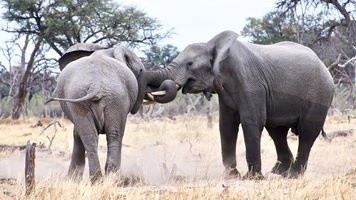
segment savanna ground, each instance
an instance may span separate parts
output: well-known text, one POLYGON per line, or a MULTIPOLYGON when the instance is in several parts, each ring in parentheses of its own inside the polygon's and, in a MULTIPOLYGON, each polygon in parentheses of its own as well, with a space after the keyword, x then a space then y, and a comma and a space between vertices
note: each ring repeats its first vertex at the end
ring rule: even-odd
MULTIPOLYGON (((347 116, 329 116, 325 125, 325 129, 332 140, 328 141, 320 136, 315 142, 311 152, 308 168, 303 178, 295 179, 287 179, 269 173, 276 160, 274 145, 268 133, 264 132, 262 139, 262 166, 265 179, 261 181, 231 180, 225 182, 222 178, 223 166, 221 160, 218 126, 218 118, 214 117, 213 128, 207 128, 205 117, 181 116, 174 118, 153 119, 148 121, 129 116, 123 143, 122 160, 122 178, 120 182, 114 177, 106 177, 100 183, 92 185, 88 179, 88 170, 86 165, 84 178, 80 183, 67 180, 65 176, 69 165, 72 146, 72 125, 68 120, 58 119, 62 126, 51 126, 43 132, 44 128, 51 123, 52 119, 34 119, 13 121, 5 120, 0 120, 0 143, 10 145, 24 145, 29 140, 37 143, 36 160, 36 189, 31 195, 25 197, 24 180, 24 150, 2 150, 0 154, 0 199, 150 199, 356 199, 356 137, 355 133, 356 125, 356 119, 348 120, 347 116), (56 133, 50 151, 48 150, 49 142, 56 133), (43 126, 34 126, 38 120, 42 122, 43 126)), ((238 169, 243 175, 247 169, 242 130, 238 138, 237 155, 238 169)), ((104 166, 106 157, 106 144, 105 135, 100 135, 99 148, 102 167, 104 166)), ((291 134, 288 140, 293 153, 296 153, 298 138, 291 134)))

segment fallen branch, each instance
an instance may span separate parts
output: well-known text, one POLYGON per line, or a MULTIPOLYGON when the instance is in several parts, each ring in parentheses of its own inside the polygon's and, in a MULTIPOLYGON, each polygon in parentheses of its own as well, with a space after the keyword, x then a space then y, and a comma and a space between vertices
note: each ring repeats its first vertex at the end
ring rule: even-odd
POLYGON ((59 126, 59 127, 63 127, 62 126, 59 121, 56 120, 54 121, 49 124, 41 131, 40 135, 42 135, 49 127, 54 126, 54 134, 51 136, 53 137, 51 137, 47 135, 46 136, 49 141, 48 150, 51 151, 51 147, 55 138, 57 133, 57 129, 56 124, 60 125, 59 126))
POLYGON ((54 121, 49 124, 41 131, 40 135, 42 135, 45 130, 46 130, 51 126, 56 124, 57 122, 59 126, 59 127, 63 127, 62 126, 59 121, 55 120, 57 121, 54 121))

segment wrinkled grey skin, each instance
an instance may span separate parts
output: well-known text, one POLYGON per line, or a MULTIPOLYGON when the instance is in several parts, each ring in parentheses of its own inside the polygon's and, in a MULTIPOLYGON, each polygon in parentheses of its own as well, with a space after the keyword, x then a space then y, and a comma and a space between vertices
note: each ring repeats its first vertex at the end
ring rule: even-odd
POLYGON ((234 176, 240 176, 236 168, 236 142, 239 124, 242 126, 246 149, 246 158, 248 166, 248 172, 243 178, 263 178, 261 171, 261 157, 260 148, 261 132, 265 126, 275 145, 277 154, 277 162, 271 172, 291 177, 296 177, 304 173, 312 145, 322 129, 328 110, 331 104, 334 92, 334 86, 332 78, 326 67, 310 48, 291 42, 282 42, 271 45, 260 45, 237 41, 237 33, 226 31, 219 34, 206 43, 198 43, 187 46, 173 61, 166 69, 158 72, 145 72, 149 75, 156 78, 157 83, 166 79, 171 79, 181 86, 183 93, 198 93, 203 92, 208 98, 213 93, 217 93, 219 100, 220 122, 220 132, 223 163, 225 167, 225 175, 229 177, 234 176), (287 134, 290 127, 299 137, 298 151, 295 161, 287 143, 287 134))
MULTIPOLYGON (((73 130, 74 141, 73 150, 68 175, 74 178, 82 178, 85 162, 85 153, 86 151, 89 163, 89 175, 93 181, 102 176, 99 162, 97 149, 98 145, 98 134, 105 133, 107 142, 107 158, 105 166, 105 173, 116 172, 120 169, 122 141, 128 113, 136 113, 144 98, 147 83, 141 74, 144 69, 142 64, 137 56, 128 49, 122 46, 117 46, 107 49, 91 44, 79 44, 70 48, 62 57, 59 61, 60 65, 63 70, 58 79, 56 88, 52 98, 48 102, 53 100, 60 101, 61 106, 66 115, 74 123, 74 132, 73 130)), ((173 83, 175 94, 176 90, 173 80, 167 83, 173 83)))

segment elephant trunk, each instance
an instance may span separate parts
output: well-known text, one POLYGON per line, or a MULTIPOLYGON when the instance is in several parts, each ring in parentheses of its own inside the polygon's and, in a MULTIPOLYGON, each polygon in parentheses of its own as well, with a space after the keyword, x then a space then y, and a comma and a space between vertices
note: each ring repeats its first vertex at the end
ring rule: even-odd
POLYGON ((142 72, 141 70, 137 76, 138 88, 138 95, 135 103, 132 107, 130 113, 132 114, 136 114, 138 111, 140 107, 143 102, 144 97, 146 93, 146 88, 147 84, 145 78, 143 70, 142 72))
POLYGON ((172 75, 172 69, 169 65, 168 67, 160 70, 153 70, 145 71, 145 77, 148 85, 155 87, 159 87, 162 83, 164 81, 168 79, 173 80, 172 75))
POLYGON ((171 101, 175 98, 177 93, 177 89, 176 85, 173 80, 172 74, 174 74, 174 69, 173 67, 169 65, 168 67, 160 70, 153 70, 145 71, 144 74, 145 79, 146 83, 146 87, 148 86, 153 88, 157 88, 156 91, 163 90, 167 93, 159 96, 155 96, 154 100, 159 103, 167 103, 171 101))

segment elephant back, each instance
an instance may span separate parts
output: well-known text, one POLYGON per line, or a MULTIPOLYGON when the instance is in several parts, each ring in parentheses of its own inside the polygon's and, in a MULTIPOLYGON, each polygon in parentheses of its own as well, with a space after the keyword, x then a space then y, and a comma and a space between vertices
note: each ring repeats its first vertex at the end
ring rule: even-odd
POLYGON ((100 45, 92 43, 79 43, 70 47, 61 57, 58 61, 61 72, 64 69, 67 64, 80 58, 91 55, 94 51, 104 49, 106 49, 107 48, 100 45))

